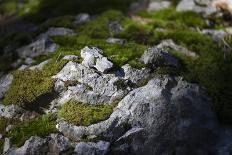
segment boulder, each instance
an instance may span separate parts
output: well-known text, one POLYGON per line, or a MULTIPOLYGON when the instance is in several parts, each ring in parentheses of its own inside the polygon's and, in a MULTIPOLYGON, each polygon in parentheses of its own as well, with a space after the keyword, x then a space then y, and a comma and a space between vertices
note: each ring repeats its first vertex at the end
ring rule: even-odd
POLYGON ((95 47, 88 47, 88 46, 84 48, 81 51, 81 56, 83 59, 82 64, 86 66, 87 67, 91 68, 95 68, 99 71, 103 73, 108 71, 113 67, 113 63, 108 60, 107 58, 102 55, 103 53, 103 51, 95 47))
POLYGON ((47 55, 47 54, 55 52, 58 48, 59 46, 53 42, 50 38, 46 37, 43 37, 39 39, 29 45, 22 47, 16 50, 18 55, 19 55, 20 58, 24 58, 31 57, 31 58, 36 57, 42 55, 47 55))
POLYGON ((102 141, 100 141, 96 143, 90 142, 81 142, 76 145, 74 152, 76 152, 73 154, 80 155, 105 155, 109 150, 110 143, 108 142, 102 141))
POLYGON ((150 80, 145 86, 135 89, 122 99, 111 115, 109 119, 86 127, 80 126, 75 126, 63 121, 58 123, 57 128, 61 132, 66 136, 74 140, 78 141, 83 137, 93 136, 100 137, 103 139, 109 139, 112 145, 110 154, 145 154, 149 155, 158 154, 188 154, 189 150, 193 154, 208 154, 215 151, 218 140, 219 127, 216 117, 210 107, 211 101, 208 97, 206 91, 197 85, 195 84, 190 84, 180 78, 174 78, 163 76, 158 76, 150 80), (131 139, 129 140, 122 140, 124 139, 131 139))
POLYGON ((141 58, 141 60, 144 64, 149 66, 153 68, 155 68, 161 66, 165 66, 167 65, 172 66, 178 68, 180 67, 179 61, 170 54, 168 52, 164 51, 163 50, 156 47, 151 47, 153 48, 148 48, 144 53, 141 58))
POLYGON ((173 40, 169 39, 167 40, 160 41, 162 42, 156 46, 158 48, 162 50, 168 50, 166 51, 171 50, 173 50, 180 53, 186 55, 184 56, 193 57, 197 57, 197 54, 196 53, 191 51, 184 47, 180 46, 175 43, 174 42, 173 40))
POLYGON ((52 27, 48 29, 47 32, 43 33, 40 35, 39 35, 38 39, 42 39, 47 37, 62 36, 73 36, 77 34, 71 29, 62 27, 52 27))
POLYGON ((148 6, 147 10, 151 12, 157 11, 168 8, 171 6, 171 2, 169 1, 151 1, 148 6))
POLYGON ((177 6, 177 11, 192 11, 198 13, 200 13, 207 16, 217 12, 217 9, 214 7, 212 5, 213 0, 181 0, 177 6))
POLYGON ((0 77, 0 99, 2 99, 3 98, 5 94, 8 90, 9 89, 11 84, 13 80, 13 75, 11 74, 6 74, 8 75, 4 75, 0 77))
POLYGON ((90 15, 86 13, 82 13, 78 14, 75 18, 75 23, 78 24, 86 23, 86 22, 90 21, 90 15))
POLYGON ((126 41, 124 39, 109 37, 111 38, 109 38, 105 41, 110 44, 118 44, 123 45, 126 41))

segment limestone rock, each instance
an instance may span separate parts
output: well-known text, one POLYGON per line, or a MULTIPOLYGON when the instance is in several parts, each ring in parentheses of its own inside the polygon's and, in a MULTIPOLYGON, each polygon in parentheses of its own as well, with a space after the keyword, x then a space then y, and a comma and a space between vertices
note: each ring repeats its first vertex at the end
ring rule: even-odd
POLYGON ((55 37, 53 36, 73 36, 77 34, 71 29, 62 27, 52 27, 48 29, 47 32, 44 33, 40 35, 39 36, 38 38, 55 37))
POLYGON ((118 44, 122 45, 126 42, 125 41, 124 39, 117 38, 113 38, 111 37, 107 39, 106 42, 112 44, 118 44))
POLYGON ((153 11, 157 11, 168 8, 171 6, 171 2, 169 1, 151 1, 148 6, 148 9, 146 10, 153 12, 153 11))
POLYGON ((161 66, 168 65, 175 66, 173 67, 179 68, 180 65, 177 59, 172 56, 172 55, 167 52, 160 49, 156 47, 151 47, 153 48, 147 48, 149 49, 145 51, 141 58, 141 61, 145 64, 151 66, 153 68, 161 66))
POLYGON ((223 30, 217 30, 206 29, 202 30, 202 33, 210 36, 210 38, 211 36, 213 40, 218 43, 219 42, 227 36, 229 36, 229 34, 223 30))
POLYGON ((104 155, 108 152, 110 144, 109 142, 100 141, 96 143, 90 142, 84 143, 86 142, 81 142, 77 144, 74 151, 76 155, 104 155))
POLYGON ((75 18, 75 23, 78 24, 86 23, 86 22, 90 21, 90 15, 86 13, 82 13, 78 14, 75 18))
POLYGON ((20 58, 25 58, 30 57, 32 58, 37 56, 44 55, 55 52, 58 48, 59 46, 53 42, 50 38, 46 37, 43 37, 39 39, 27 46, 22 47, 18 49, 17 50, 17 54, 18 54, 20 58))
POLYGON ((79 59, 79 57, 75 55, 67 55, 63 57, 63 60, 67 60, 72 61, 79 59))
POLYGON ((174 43, 174 41, 170 39, 166 40, 164 40, 158 45, 156 47, 163 50, 169 50, 169 49, 173 50, 177 52, 179 52, 189 57, 197 57, 197 54, 196 53, 189 50, 184 47, 178 45, 174 43))
POLYGON ((8 75, 4 75, 0 77, 0 99, 2 99, 3 98, 5 94, 8 90, 9 89, 11 84, 13 80, 13 75, 11 74, 6 74, 8 75))
POLYGON ((93 68, 94 67, 99 71, 103 73, 108 71, 109 70, 113 67, 113 63, 108 60, 107 58, 102 55, 103 53, 103 51, 95 47, 86 47, 81 50, 81 57, 84 59, 82 63, 84 65, 87 67, 93 68))

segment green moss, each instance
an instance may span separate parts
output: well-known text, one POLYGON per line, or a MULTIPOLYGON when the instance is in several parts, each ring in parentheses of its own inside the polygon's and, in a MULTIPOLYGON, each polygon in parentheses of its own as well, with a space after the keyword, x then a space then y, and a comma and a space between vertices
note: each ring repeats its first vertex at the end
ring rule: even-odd
POLYGON ((81 126, 86 126, 99 122, 108 118, 113 111, 113 107, 110 105, 91 105, 78 103, 74 101, 70 101, 65 104, 62 107, 59 112, 59 116, 63 118, 70 123, 81 126))
POLYGON ((144 11, 140 12, 139 15, 143 17, 149 18, 154 20, 154 24, 159 27, 160 26, 164 28, 180 28, 197 27, 202 28, 207 27, 207 25, 205 21, 205 19, 203 19, 203 17, 198 14, 194 12, 189 11, 181 12, 177 12, 175 8, 167 8, 169 9, 165 9, 152 13, 151 13, 144 11))
POLYGON ((10 104, 16 104, 21 106, 25 106, 25 105, 34 101, 40 96, 49 93, 51 93, 53 89, 53 81, 50 77, 46 77, 44 73, 40 71, 34 70, 27 70, 23 71, 16 71, 13 73, 14 79, 12 84, 10 88, 7 92, 4 99, 3 103, 7 105, 10 104))
POLYGON ((21 124, 12 129, 8 135, 6 136, 11 137, 11 141, 13 145, 19 146, 24 144, 24 142, 32 136, 40 136, 40 137, 48 135, 48 134, 57 132, 56 125, 56 116, 54 115, 44 115, 37 118, 34 120, 27 122, 21 124))
POLYGON ((3 152, 4 144, 4 140, 0 140, 0 152, 2 153, 3 152))

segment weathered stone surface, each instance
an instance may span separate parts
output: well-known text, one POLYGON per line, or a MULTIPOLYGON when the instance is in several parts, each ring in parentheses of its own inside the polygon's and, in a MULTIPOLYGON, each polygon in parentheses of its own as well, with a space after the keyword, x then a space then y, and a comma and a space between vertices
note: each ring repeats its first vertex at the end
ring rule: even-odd
POLYGON ((10 139, 9 138, 5 138, 3 150, 3 154, 4 154, 8 152, 11 146, 10 141, 10 139))
POLYGON ((99 71, 103 73, 108 71, 109 70, 113 67, 113 63, 108 60, 107 58, 102 55, 103 53, 103 51, 95 47, 86 47, 81 50, 81 56, 83 59, 82 64, 86 66, 86 67, 95 68, 99 71))
POLYGON ((122 73, 118 73, 121 74, 122 77, 124 77, 124 79, 127 79, 136 84, 147 79, 149 77, 150 73, 150 69, 145 68, 139 69, 132 68, 129 64, 125 64, 127 65, 122 66, 122 73))
POLYGON ((30 57, 32 58, 37 56, 44 55, 55 52, 58 48, 59 46, 53 42, 50 38, 46 37, 43 37, 39 39, 27 46, 22 47, 18 49, 17 48, 17 52, 20 58, 25 58, 30 57))
POLYGON ((230 34, 228 34, 228 33, 222 30, 215 30, 209 29, 206 29, 202 30, 202 33, 211 36, 209 37, 213 37, 212 38, 215 42, 219 42, 223 40, 221 39, 223 39, 230 34))
POLYGON ((86 23, 86 22, 90 21, 90 15, 86 13, 82 13, 78 14, 75 18, 75 23, 78 24, 86 23))
POLYGON ((197 57, 197 54, 196 53, 189 50, 184 47, 180 46, 176 44, 175 44, 173 40, 167 39, 169 40, 163 40, 160 44, 159 43, 156 47, 162 50, 168 50, 166 51, 171 50, 175 50, 173 51, 179 52, 187 56, 192 57, 197 57))
POLYGON ((158 10, 169 8, 171 6, 171 2, 169 1, 151 1, 148 6, 147 10, 150 11, 160 11, 158 10))
POLYGON ((38 114, 34 112, 30 112, 25 110, 18 106, 13 104, 11 105, 6 106, 1 104, 0 105, 0 117, 10 118, 15 119, 19 119, 23 121, 23 120, 27 120, 35 118, 38 114))
MULTIPOLYGON (((149 81, 148 84, 143 87, 138 88, 130 92, 118 105, 110 117, 110 118, 105 121, 85 127, 71 125, 65 122, 61 122, 56 126, 64 135, 78 141, 84 136, 99 136, 105 138, 109 138, 113 143, 122 137, 131 137, 132 141, 128 142, 120 143, 121 149, 117 150, 123 154, 171 154, 174 152, 177 154, 185 154, 190 151, 196 155, 198 151, 202 154, 207 154, 212 151, 214 151, 215 144, 217 143, 217 135, 218 127, 217 120, 210 107, 210 101, 203 89, 196 85, 188 83, 179 78, 174 79, 167 77, 156 77, 149 81), (133 137, 133 133, 135 127, 138 128, 143 128, 143 134, 134 134, 134 135, 138 135, 133 137), (132 130, 128 131, 128 127, 132 130)), ((115 148, 119 147, 115 142, 115 148)))
POLYGON ((123 78, 117 77, 113 74, 101 74, 97 73, 94 69, 89 68, 81 64, 79 64, 74 62, 70 62, 66 64, 66 66, 56 75, 52 77, 57 80, 57 82, 55 87, 56 91, 65 90, 62 94, 61 97, 58 102, 63 103, 71 99, 74 99, 81 102, 93 104, 104 103, 112 103, 118 100, 119 100, 127 94, 130 88, 127 86, 126 82, 123 78), (68 88, 66 89, 64 88, 65 84, 66 83, 74 81, 74 85, 66 87, 68 88), (124 85, 125 87, 123 90, 120 86, 120 85, 124 85))
POLYGON ((213 8, 212 4, 213 0, 181 0, 179 4, 177 6, 177 11, 192 11, 206 15, 209 15, 214 13, 218 11, 217 10, 214 6, 213 8))
POLYGON ((177 59, 172 56, 172 55, 165 51, 163 51, 163 50, 156 47, 151 47, 153 48, 147 48, 149 49, 145 51, 141 58, 141 60, 144 64, 148 65, 153 68, 160 67, 158 66, 170 65, 175 67, 178 68, 180 67, 180 65, 177 59))
POLYGON ((112 33, 118 33, 123 31, 124 29, 121 24, 117 21, 113 21, 109 23, 109 31, 112 33))
POLYGON ((63 57, 63 60, 67 60, 72 61, 79 59, 79 57, 75 55, 67 55, 63 57))
POLYGON ((122 45, 126 42, 125 39, 115 38, 110 37, 110 38, 107 39, 106 42, 112 44, 118 44, 122 45))
POLYGON ((76 145, 74 152, 76 152, 73 154, 80 155, 104 155, 108 152, 110 144, 109 142, 100 141, 96 143, 90 142, 84 143, 86 142, 81 142, 76 145))
POLYGON ((28 140, 25 143, 22 147, 16 149, 12 149, 14 148, 8 150, 6 154, 9 155, 46 155, 49 151, 49 149, 48 144, 46 139, 43 139, 39 137, 34 136, 32 137, 28 140))
POLYGON ((47 32, 41 34, 41 36, 40 34, 38 38, 41 38, 39 39, 48 37, 61 36, 72 36, 77 34, 71 29, 62 27, 52 27, 48 29, 47 32))
POLYGON ((48 64, 50 60, 51 59, 44 61, 37 65, 29 67, 30 70, 43 70, 44 66, 48 64))
POLYGON ((11 74, 6 74, 8 75, 4 75, 0 77, 0 99, 2 99, 3 98, 5 94, 8 90, 9 89, 11 84, 13 80, 13 75, 11 74))

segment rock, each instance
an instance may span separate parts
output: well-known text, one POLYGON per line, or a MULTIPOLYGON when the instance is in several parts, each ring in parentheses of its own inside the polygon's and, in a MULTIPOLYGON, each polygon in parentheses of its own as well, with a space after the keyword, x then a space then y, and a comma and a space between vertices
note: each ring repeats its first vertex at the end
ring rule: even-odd
POLYGON ((177 52, 179 52, 185 55, 185 56, 192 57, 197 57, 197 54, 194 52, 190 51, 184 47, 178 45, 173 42, 173 40, 169 39, 168 40, 164 40, 158 45, 156 47, 162 50, 173 50, 177 52))
POLYGON ((63 154, 63 153, 71 151, 72 152, 74 148, 73 147, 71 143, 68 138, 65 137, 59 134, 50 134, 47 139, 48 139, 49 143, 49 153, 51 154, 60 155, 58 154, 63 154))
POLYGON ((5 138, 3 150, 3 154, 6 154, 9 150, 11 146, 10 141, 10 139, 9 138, 5 138))
POLYGON ((25 111, 25 110, 18 106, 13 104, 11 105, 7 105, 7 106, 0 104, 0 117, 2 117, 14 119, 19 119, 23 121, 23 120, 27 120, 35 118, 38 114, 34 112, 25 111), (25 117, 26 116, 28 117, 25 117))
POLYGON ((18 49, 17 50, 17 54, 18 54, 20 58, 25 58, 30 57, 32 58, 37 56, 44 55, 55 52, 58 48, 59 46, 56 44, 50 39, 46 37, 39 39, 27 46, 22 47, 18 49))
POLYGON ((113 44, 118 44, 123 45, 126 41, 124 39, 116 38, 111 38, 113 37, 109 38, 105 41, 108 43, 113 44))
POLYGON ((26 58, 24 62, 26 65, 30 65, 34 62, 32 58, 26 58))
POLYGON ((127 79, 136 84, 145 80, 148 79, 149 75, 150 77, 150 69, 142 68, 141 70, 133 68, 128 64, 127 64, 123 66, 122 67, 122 73, 118 73, 120 74, 125 78, 123 79, 127 79))
POLYGON ((217 12, 217 9, 214 7, 212 5, 213 0, 181 0, 177 6, 177 11, 193 11, 197 13, 200 13, 207 16, 208 15, 210 15, 217 12))
POLYGON ((136 0, 138 1, 133 1, 130 5, 129 10, 131 14, 135 14, 146 9, 147 9, 147 7, 149 0, 136 0))
POLYGON ((123 31, 124 30, 121 24, 117 21, 113 21, 109 23, 109 31, 112 33, 119 33, 123 31))
POLYGON ((0 134, 0 140, 4 137, 2 136, 4 135, 0 134))
POLYGON ((109 142, 101 141, 100 141, 96 143, 90 142, 84 143, 86 142, 81 142, 77 144, 74 151, 76 154, 77 155, 104 155, 108 152, 110 144, 109 142))
POLYGON ((47 60, 43 62, 40 63, 40 64, 33 66, 29 67, 30 70, 41 70, 42 71, 45 65, 47 65, 49 63, 50 59, 48 60, 47 60))
MULTIPOLYGON (((210 105, 211 100, 209 99, 205 90, 194 84, 190 84, 180 78, 175 78, 158 76, 150 80, 145 86, 135 89, 122 99, 111 115, 107 120, 85 127, 72 125, 65 122, 59 122, 56 128, 66 136, 78 141, 83 137, 90 136, 102 137, 102 139, 110 139, 110 143, 112 144, 111 151, 119 147, 116 141, 120 144, 120 149, 117 149, 116 153, 123 154, 144 154, 148 155, 159 154, 170 154, 174 153, 179 154, 188 154, 190 150, 192 154, 207 154, 214 151, 218 140, 218 135, 219 127, 216 117, 212 111, 210 105), (123 141, 123 139, 128 139, 129 137, 130 141, 123 141)), ((116 152, 110 152, 110 154, 114 154, 116 152)))
POLYGON ((52 27, 48 29, 47 32, 43 33, 44 34, 39 35, 38 39, 41 39, 49 37, 60 36, 73 36, 77 34, 71 29, 62 27, 52 27))
POLYGON ((55 85, 56 91, 62 90, 66 90, 62 93, 61 94, 61 98, 57 99, 59 100, 54 103, 62 103, 66 102, 71 99, 74 99, 80 102, 94 104, 105 103, 103 104, 112 103, 116 101, 119 100, 127 94, 130 89, 127 85, 125 80, 119 77, 117 77, 113 74, 100 74, 96 72, 96 70, 87 67, 81 64, 80 64, 73 62, 68 62, 64 67, 57 75, 56 75, 52 77, 57 81, 55 85), (74 85, 62 88, 67 82, 72 82, 72 80, 75 84, 74 85), (116 84, 118 83, 122 85, 125 85, 126 88, 122 89, 116 84))
POLYGON ((5 130, 7 132, 9 132, 11 130, 13 130, 11 129, 15 126, 11 125, 8 125, 5 130))
POLYGON ((7 153, 7 155, 46 155, 49 151, 49 149, 48 144, 46 139, 43 139, 39 137, 34 136, 32 137, 28 140, 25 143, 22 147, 15 149, 14 148, 10 149, 7 153))
POLYGON ((227 36, 229 36, 229 34, 223 30, 217 30, 205 29, 201 31, 203 32, 202 33, 210 36, 210 38, 211 36, 213 40, 218 43, 227 36))
POLYGON ((11 74, 6 74, 8 75, 4 75, 0 77, 0 99, 2 99, 3 98, 5 94, 8 90, 9 89, 11 84, 13 80, 13 75, 11 74))
POLYGON ((86 13, 82 13, 78 14, 75 18, 75 23, 78 24, 86 23, 86 22, 90 21, 90 15, 86 13))
POLYGON ((168 8, 171 6, 171 2, 169 1, 151 1, 148 6, 147 10, 151 12, 156 11, 157 11, 168 8))
POLYGON ((63 57, 63 60, 67 60, 72 61, 79 59, 79 57, 75 55, 67 55, 63 57))
POLYGON ((180 66, 180 65, 177 59, 175 58, 167 52, 160 49, 156 47, 152 47, 154 48, 147 48, 149 49, 145 51, 141 58, 141 60, 145 65, 149 65, 150 67, 155 68, 161 66, 168 65, 173 66, 177 68, 181 67, 180 66))
POLYGON ((81 50, 81 56, 84 60, 83 59, 82 64, 86 66, 87 67, 93 68, 94 67, 99 71, 103 73, 108 71, 113 67, 113 63, 109 61, 106 57, 103 57, 103 51, 95 47, 86 47, 81 50))

